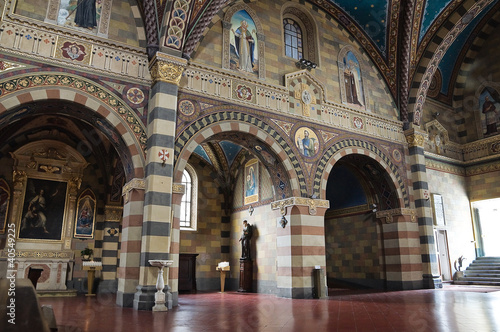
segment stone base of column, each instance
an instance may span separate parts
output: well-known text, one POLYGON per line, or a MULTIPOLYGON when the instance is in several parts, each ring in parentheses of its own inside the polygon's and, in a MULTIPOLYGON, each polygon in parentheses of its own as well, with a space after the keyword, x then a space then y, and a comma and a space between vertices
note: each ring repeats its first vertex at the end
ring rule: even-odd
POLYGON ((279 297, 297 299, 310 299, 314 298, 314 291, 312 287, 308 288, 278 288, 277 296, 279 297))
POLYGON ((116 303, 118 306, 125 307, 133 307, 134 293, 126 293, 119 291, 116 294, 116 303))
POLYGON ((443 288, 442 280, 440 276, 434 276, 430 274, 424 274, 423 277, 423 288, 428 289, 432 289, 443 288))
MULTIPOLYGON (((137 310, 146 310, 151 311, 155 305, 155 295, 157 291, 156 286, 141 286, 137 286, 137 292, 133 296, 133 308, 137 310)), ((165 294, 165 305, 168 309, 172 309, 173 302, 172 295, 170 292, 170 287, 166 285, 163 291, 165 294)))

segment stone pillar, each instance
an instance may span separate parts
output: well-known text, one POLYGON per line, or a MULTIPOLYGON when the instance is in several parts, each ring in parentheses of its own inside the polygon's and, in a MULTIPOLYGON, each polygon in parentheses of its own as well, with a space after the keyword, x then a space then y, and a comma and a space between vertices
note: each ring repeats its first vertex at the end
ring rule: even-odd
POLYGON ((387 288, 393 290, 397 290, 418 289, 422 288, 422 265, 420 245, 420 238, 419 227, 417 223, 416 211, 409 209, 395 209, 391 210, 377 211, 376 216, 382 224, 382 243, 384 255, 387 288))
POLYGON ((171 287, 172 301, 173 306, 178 306, 178 282, 179 262, 180 240, 180 207, 183 196, 185 192, 185 186, 176 182, 173 186, 172 201, 172 207, 174 211, 170 245, 170 259, 173 260, 173 264, 171 266, 168 270, 169 276, 169 286, 171 287))
POLYGON ((316 297, 323 298, 327 296, 326 277, 322 278, 320 287, 316 287, 324 294, 314 294, 314 270, 318 267, 324 271, 326 270, 326 259, 324 225, 324 217, 330 201, 297 197, 294 197, 272 203, 272 209, 280 209, 282 217, 276 219, 277 235, 277 280, 278 296, 289 298, 311 298, 316 297))
POLYGON ((117 276, 119 241, 120 234, 119 229, 123 214, 123 207, 119 206, 105 205, 104 218, 102 232, 102 272, 101 270, 102 280, 99 284, 98 293, 115 293, 117 289, 117 276))
POLYGON ((430 201, 426 171, 424 151, 424 145, 427 134, 423 131, 415 128, 405 130, 405 134, 409 150, 409 163, 411 166, 411 178, 413 186, 413 194, 415 201, 415 206, 418 217, 418 223, 420 235, 420 241, 424 288, 442 288, 442 282, 439 273, 434 234, 432 212, 430 201))
POLYGON ((144 179, 133 178, 123 188, 122 193, 124 197, 124 201, 120 252, 119 259, 119 267, 117 271, 118 285, 116 303, 121 306, 126 307, 132 307, 135 293, 139 278, 139 268, 141 252, 141 239, 143 218, 144 202, 144 192, 145 184, 144 179))
POLYGON ((133 307, 142 310, 151 310, 155 302, 154 296, 156 292, 157 269, 149 264, 149 260, 170 260, 170 239, 173 215, 172 204, 173 170, 178 85, 187 62, 185 59, 173 57, 158 52, 155 57, 151 60, 150 67, 151 76, 153 80, 148 107, 148 136, 145 175, 145 191, 139 278, 139 284, 135 293, 133 307))

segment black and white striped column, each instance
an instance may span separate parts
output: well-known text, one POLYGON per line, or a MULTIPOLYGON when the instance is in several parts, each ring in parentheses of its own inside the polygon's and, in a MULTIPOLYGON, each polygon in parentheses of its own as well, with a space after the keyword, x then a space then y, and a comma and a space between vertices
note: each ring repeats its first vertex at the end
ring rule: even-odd
POLYGON ((150 266, 149 260, 165 260, 170 259, 170 246, 172 223, 172 196, 174 149, 178 85, 187 62, 185 59, 174 57, 161 53, 157 53, 150 63, 151 76, 153 80, 148 107, 148 134, 145 179, 145 191, 139 278, 139 285, 135 294, 133 305, 135 309, 150 310, 154 305, 154 295, 156 291, 158 268, 150 266))

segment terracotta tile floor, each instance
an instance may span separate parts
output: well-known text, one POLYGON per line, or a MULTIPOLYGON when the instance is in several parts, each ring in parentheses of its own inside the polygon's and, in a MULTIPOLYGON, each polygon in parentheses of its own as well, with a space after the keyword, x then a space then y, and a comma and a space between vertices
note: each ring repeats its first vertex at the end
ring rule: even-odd
POLYGON ((179 296, 179 305, 168 312, 137 311, 130 308, 116 307, 114 295, 102 295, 92 298, 81 296, 70 298, 40 298, 42 305, 52 305, 60 332, 74 332, 87 331, 91 332, 134 331, 148 332, 153 331, 292 331, 410 331, 414 332, 423 331, 495 331, 500 332, 500 288, 493 289, 483 287, 457 286, 447 285, 444 289, 388 292, 352 291, 348 290, 330 289, 328 299, 316 300, 292 300, 269 295, 231 292, 219 293, 218 292, 183 295, 179 296))

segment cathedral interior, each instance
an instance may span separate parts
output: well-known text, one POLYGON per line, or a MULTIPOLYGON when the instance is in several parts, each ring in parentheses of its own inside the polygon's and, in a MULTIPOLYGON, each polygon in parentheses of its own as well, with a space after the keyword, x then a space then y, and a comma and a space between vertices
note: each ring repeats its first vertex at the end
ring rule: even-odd
POLYGON ((0 0, 2 12, 0 24, 0 279, 15 273, 19 279, 31 279, 39 296, 77 296, 85 293, 112 296, 112 306, 154 311, 161 289, 164 308, 176 308, 185 293, 218 292, 224 275, 226 291, 240 291, 291 299, 327 299, 329 290, 337 288, 407 291, 442 288, 444 284, 500 285, 500 277, 475 276, 468 272, 481 258, 499 266, 500 246, 496 238, 500 230, 500 63, 495 52, 500 49, 500 1, 496 0, 290 0, 0 0), (245 233, 243 220, 251 226, 250 234, 245 233), (229 271, 222 271, 220 263, 227 263, 229 271))

